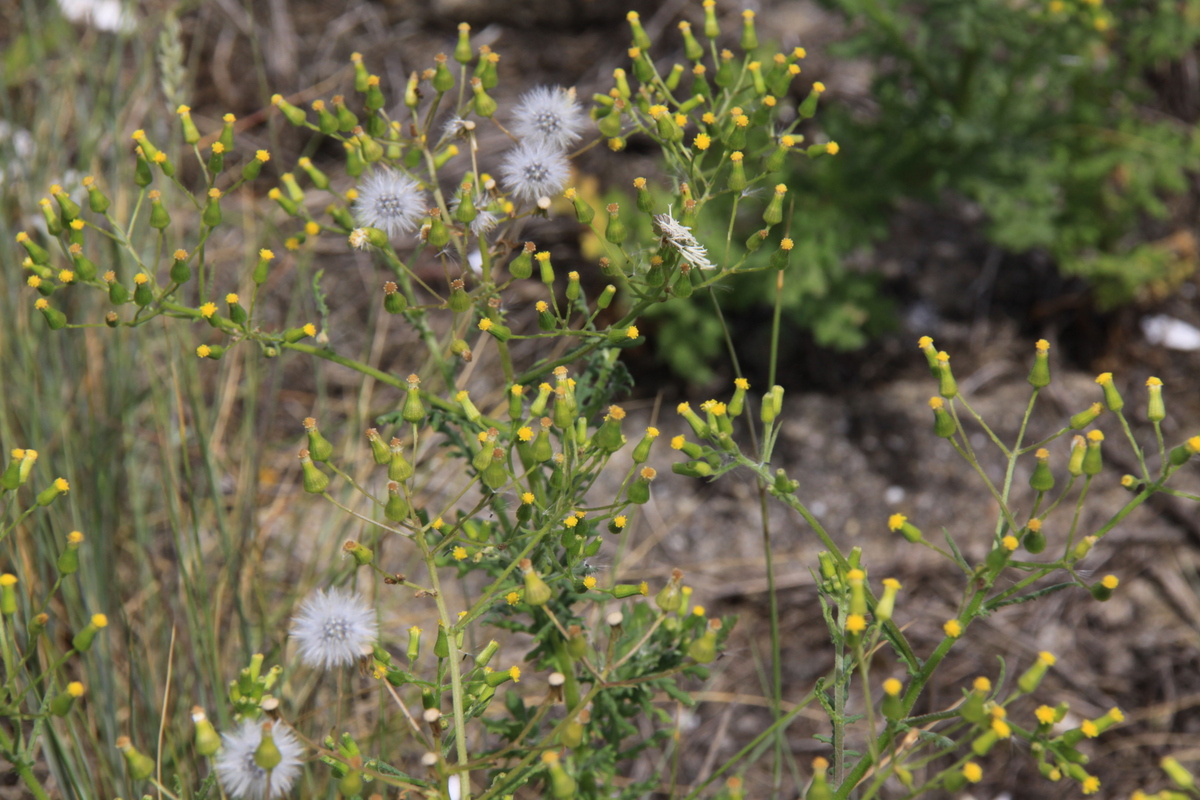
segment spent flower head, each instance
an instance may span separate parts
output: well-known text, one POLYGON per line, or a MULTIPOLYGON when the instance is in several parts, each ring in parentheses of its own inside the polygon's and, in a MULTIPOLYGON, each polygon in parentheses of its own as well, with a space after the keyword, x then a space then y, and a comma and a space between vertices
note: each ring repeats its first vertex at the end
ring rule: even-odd
POLYGON ((697 241, 689 228, 678 221, 669 213, 655 215, 654 219, 660 230, 664 241, 674 248, 682 258, 696 268, 701 269, 712 269, 716 267, 709 259, 705 248, 697 241))
POLYGON ((306 598, 292 622, 291 635, 297 642, 301 659, 309 665, 323 669, 353 664, 373 645, 379 633, 374 610, 359 595, 335 588, 330 590, 317 590, 306 598))
POLYGON ((301 772, 304 747, 291 729, 285 725, 275 725, 271 735, 281 757, 280 761, 270 772, 256 764, 255 755, 262 741, 262 722, 246 719, 237 731, 221 735, 224 745, 216 757, 215 768, 222 787, 226 793, 237 800, 267 800, 268 783, 271 798, 286 796, 301 772))

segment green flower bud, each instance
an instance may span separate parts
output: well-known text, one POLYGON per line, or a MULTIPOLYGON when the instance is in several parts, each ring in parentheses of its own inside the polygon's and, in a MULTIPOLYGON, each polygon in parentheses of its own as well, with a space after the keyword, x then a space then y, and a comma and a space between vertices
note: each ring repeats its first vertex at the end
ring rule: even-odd
POLYGON ((405 457, 403 451, 403 444, 399 438, 393 438, 389 445, 390 456, 388 464, 388 477, 390 481, 403 482, 411 478, 415 470, 405 457))
POLYGON ((53 503, 59 496, 68 492, 70 487, 68 482, 63 478, 59 477, 46 489, 39 493, 36 497, 37 505, 44 507, 53 503))
POLYGON ((1151 377, 1146 380, 1146 385, 1148 389, 1148 405, 1147 416, 1150 421, 1156 423, 1161 422, 1165 417, 1165 406, 1162 396, 1162 390, 1163 384, 1161 380, 1156 377, 1151 377))
POLYGON ((885 718, 892 720, 902 719, 905 715, 901 698, 903 685, 899 679, 889 678, 883 682, 884 697, 880 707, 885 718))
POLYGON ((641 468, 637 476, 626 489, 626 498, 629 503, 640 505, 648 502, 650 494, 650 483, 656 476, 657 472, 652 468, 647 466, 641 468))
POLYGON ((696 39, 692 33, 690 23, 683 21, 678 26, 681 32, 684 42, 684 52, 687 59, 697 63, 702 60, 705 54, 705 50, 696 39))
POLYGON ((103 214, 110 207, 110 201, 99 189, 95 184, 95 180, 92 176, 88 176, 83 179, 83 184, 87 189, 89 197, 89 207, 94 213, 103 214))
POLYGON ((1039 654, 1037 660, 1017 679, 1018 686, 1023 693, 1030 694, 1035 691, 1045 675, 1048 668, 1056 663, 1056 658, 1053 654, 1044 651, 1039 654))
POLYGON ((329 479, 313 462, 307 449, 302 449, 299 454, 303 475, 303 487, 306 492, 316 494, 323 493, 329 485, 329 479))
POLYGON ((1053 489, 1055 482, 1053 475, 1048 465, 1049 451, 1044 448, 1040 448, 1035 452, 1036 464, 1029 481, 1030 487, 1039 492, 1047 492, 1053 489))
POLYGON ((1032 554, 1038 554, 1044 551, 1046 544, 1046 537, 1042 530, 1043 524, 1041 519, 1033 518, 1027 524, 1022 539, 1022 543, 1025 549, 1032 554))
POLYGON ((1087 443, 1084 437, 1078 435, 1073 438, 1071 451, 1068 463, 1068 471, 1070 475, 1077 477, 1082 474, 1083 470, 1082 466, 1087 448, 1087 443))
POLYGON ((742 12, 743 20, 743 25, 740 43, 741 48, 748 53, 754 50, 758 47, 758 42, 756 34, 754 21, 755 13, 751 10, 747 9, 742 12))
POLYGON ((620 244, 628 237, 628 231, 620 219, 619 214, 619 204, 613 203, 606 207, 609 217, 605 232, 605 238, 609 243, 620 244))
POLYGON ((1109 575, 1105 576, 1099 581, 1089 586, 1089 591, 1095 599, 1101 602, 1105 602, 1111 598, 1115 589, 1119 584, 1119 579, 1114 575, 1109 575))
POLYGON ((937 359, 939 383, 939 393, 943 398, 950 399, 957 395, 957 386, 949 364, 949 355, 943 351, 937 352, 937 359))
POLYGON ((116 746, 123 753, 128 769, 130 778, 137 781, 144 780, 152 776, 155 770, 155 760, 139 752, 132 744, 129 738, 123 736, 116 739, 116 746))
POLYGON ((222 745, 221 739, 202 707, 194 706, 192 710, 192 718, 195 728, 194 740, 197 753, 206 757, 216 754, 222 745))
POLYGON ((901 533, 907 541, 914 543, 920 541, 923 537, 922 532, 911 523, 907 519, 906 515, 896 513, 890 516, 888 522, 889 530, 901 533))
POLYGON ((354 540, 347 540, 343 546, 343 553, 353 558, 358 566, 366 566, 370 564, 374 561, 374 552, 369 548, 354 540))
POLYGON ((60 575, 66 576, 76 573, 79 567, 79 558, 78 551, 84 539, 83 534, 77 530, 68 534, 66 547, 59 557, 56 565, 60 575))
POLYGON ((463 313, 471 309, 473 304, 470 295, 465 291, 463 279, 456 279, 451 282, 451 293, 447 304, 450 309, 456 313, 463 313))
POLYGON ((776 185, 774 193, 766 209, 763 214, 763 220, 769 225, 779 224, 783 217, 782 202, 787 189, 785 185, 781 183, 776 185))
POLYGON ((557 752, 547 751, 542 754, 542 759, 548 770, 551 796, 557 800, 564 800, 575 796, 577 785, 576 781, 565 771, 559 762, 559 756, 557 752))
POLYGON ((552 590, 541 578, 534 569, 529 559, 523 559, 518 563, 524 577, 525 590, 523 599, 527 604, 537 607, 545 605, 550 599, 552 595, 552 590))
POLYGON ((680 611, 683 601, 681 590, 682 570, 674 569, 669 581, 656 595, 655 601, 659 608, 666 613, 676 613, 680 611))
POLYGON ((1089 408, 1074 415, 1070 418, 1069 427, 1074 430, 1080 430, 1090 425, 1102 414, 1104 409, 1102 403, 1094 403, 1089 408))
POLYGON ((1090 477, 1100 473, 1103 468, 1101 450, 1101 444, 1104 438, 1103 433, 1097 430, 1093 430, 1088 433, 1087 437, 1088 441, 1086 451, 1082 463, 1083 474, 1090 477))
POLYGON ((815 115, 820 94, 826 89, 821 82, 815 82, 810 92, 797 108, 797 113, 800 119, 808 119, 815 115))
POLYGON ((473 107, 476 114, 485 118, 491 118, 495 113, 497 109, 496 101, 486 94, 480 78, 472 78, 471 81, 472 90, 474 94, 473 107))
POLYGON ((703 634, 691 642, 688 647, 688 655, 700 664, 709 664, 716 658, 716 633, 721 627, 721 620, 713 619, 708 622, 708 627, 703 634))
MULTIPOLYGON (((811 783, 805 795, 805 800, 833 800, 833 795, 826 778, 828 763, 826 759, 819 757, 813 760, 814 775, 811 783)), ((711 7, 706 9, 706 14, 711 12, 711 7)))
POLYGON ((720 62, 717 66, 717 70, 714 77, 714 81, 718 87, 725 88, 731 86, 735 79, 735 69, 733 63, 733 55, 731 51, 723 49, 720 53, 720 62))
POLYGON ((104 629, 109 624, 106 615, 102 614, 94 614, 91 618, 88 624, 75 635, 72 640, 72 648, 76 651, 82 653, 87 652, 90 648, 98 631, 104 629))
POLYGON ((61 311, 50 306, 46 298, 42 297, 35 301, 35 309, 41 312, 46 321, 48 327, 52 330, 59 330, 66 326, 67 322, 65 314, 61 311))
POLYGON ((276 94, 271 97, 271 104, 280 110, 292 125, 297 126, 303 126, 306 122, 306 114, 304 110, 295 106, 290 103, 279 94, 276 94))
POLYGON ((986 677, 980 677, 975 679, 972 691, 968 693, 963 702, 959 707, 960 716, 965 720, 973 724, 981 724, 988 716, 987 712, 984 707, 985 701, 992 688, 991 683, 986 677))

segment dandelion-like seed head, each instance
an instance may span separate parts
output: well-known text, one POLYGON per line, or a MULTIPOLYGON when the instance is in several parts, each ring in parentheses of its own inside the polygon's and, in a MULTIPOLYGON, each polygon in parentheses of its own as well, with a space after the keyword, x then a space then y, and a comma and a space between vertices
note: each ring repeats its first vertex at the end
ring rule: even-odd
POLYGON ((561 150, 579 140, 586 125, 586 114, 578 102, 574 91, 555 86, 540 86, 522 95, 513 112, 512 132, 525 141, 546 144, 561 150))
POLYGON ((566 184, 570 175, 570 167, 566 155, 559 149, 549 143, 529 140, 508 151, 499 170, 505 185, 518 199, 533 202, 542 197, 551 197, 558 194, 566 184))
POLYGON ((237 800, 267 800, 268 783, 271 799, 287 795, 301 772, 304 748, 292 730, 285 725, 277 724, 272 731, 272 738, 283 759, 269 772, 255 763, 255 753, 262 741, 262 722, 245 719, 237 731, 221 735, 224 745, 217 756, 215 766, 220 782, 226 793, 237 800))
POLYGON ((397 171, 384 169, 376 172, 362 180, 358 188, 358 196, 354 203, 355 216, 360 225, 382 229, 391 237, 414 231, 423 219, 427 206, 424 194, 416 181, 397 171))
POLYGON ((318 590, 308 596, 291 622, 291 635, 297 642, 301 659, 309 665, 324 669, 352 664, 376 641, 378 629, 374 610, 358 595, 335 588, 328 591, 318 590))

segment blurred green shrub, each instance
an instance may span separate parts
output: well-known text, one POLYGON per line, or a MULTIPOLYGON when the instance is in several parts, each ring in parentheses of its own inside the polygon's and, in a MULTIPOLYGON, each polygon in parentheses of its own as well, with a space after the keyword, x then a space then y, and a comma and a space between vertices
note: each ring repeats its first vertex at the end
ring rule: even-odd
MULTIPOLYGON (((996 246, 1015 254, 1036 249, 1049 253, 1063 274, 1081 277, 1092 286, 1099 308, 1165 295, 1195 271, 1195 241, 1185 231, 1147 242, 1145 221, 1169 218, 1168 198, 1186 191, 1188 173, 1200 166, 1200 141, 1192 125, 1160 111, 1146 76, 1187 52, 1200 38, 1200 2, 1193 0, 1124 0, 1106 6, 1098 0, 1013 1, 1009 0, 826 0, 826 5, 844 17, 850 33, 832 52, 844 59, 867 59, 872 69, 869 106, 827 101, 821 116, 821 135, 841 143, 840 153, 781 176, 796 191, 789 235, 796 241, 796 255, 784 289, 784 318, 811 331, 818 344, 838 349, 856 348, 890 322, 890 305, 876 293, 877 276, 847 268, 846 256, 883 238, 898 200, 914 200, 935 205, 969 202, 983 210, 983 235, 996 246)), ((732 294, 722 296, 722 307, 736 311, 774 302, 774 275, 739 282, 732 294)), ((717 337, 692 336, 685 356, 670 345, 677 337, 661 336, 662 356, 680 372, 699 357, 696 347, 721 348, 717 337)), ((754 222, 733 239, 743 242, 754 222)), ((665 320, 665 327, 695 322, 665 320)))

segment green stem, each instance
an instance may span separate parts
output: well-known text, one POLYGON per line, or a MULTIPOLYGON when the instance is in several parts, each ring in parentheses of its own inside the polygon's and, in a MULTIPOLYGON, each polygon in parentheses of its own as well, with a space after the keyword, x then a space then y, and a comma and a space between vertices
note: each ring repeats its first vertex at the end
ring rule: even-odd
POLYGON ((0 750, 5 756, 31 793, 38 800, 50 800, 50 796, 43 788, 33 772, 31 765, 25 761, 21 754, 15 751, 12 738, 0 726, 0 750))

